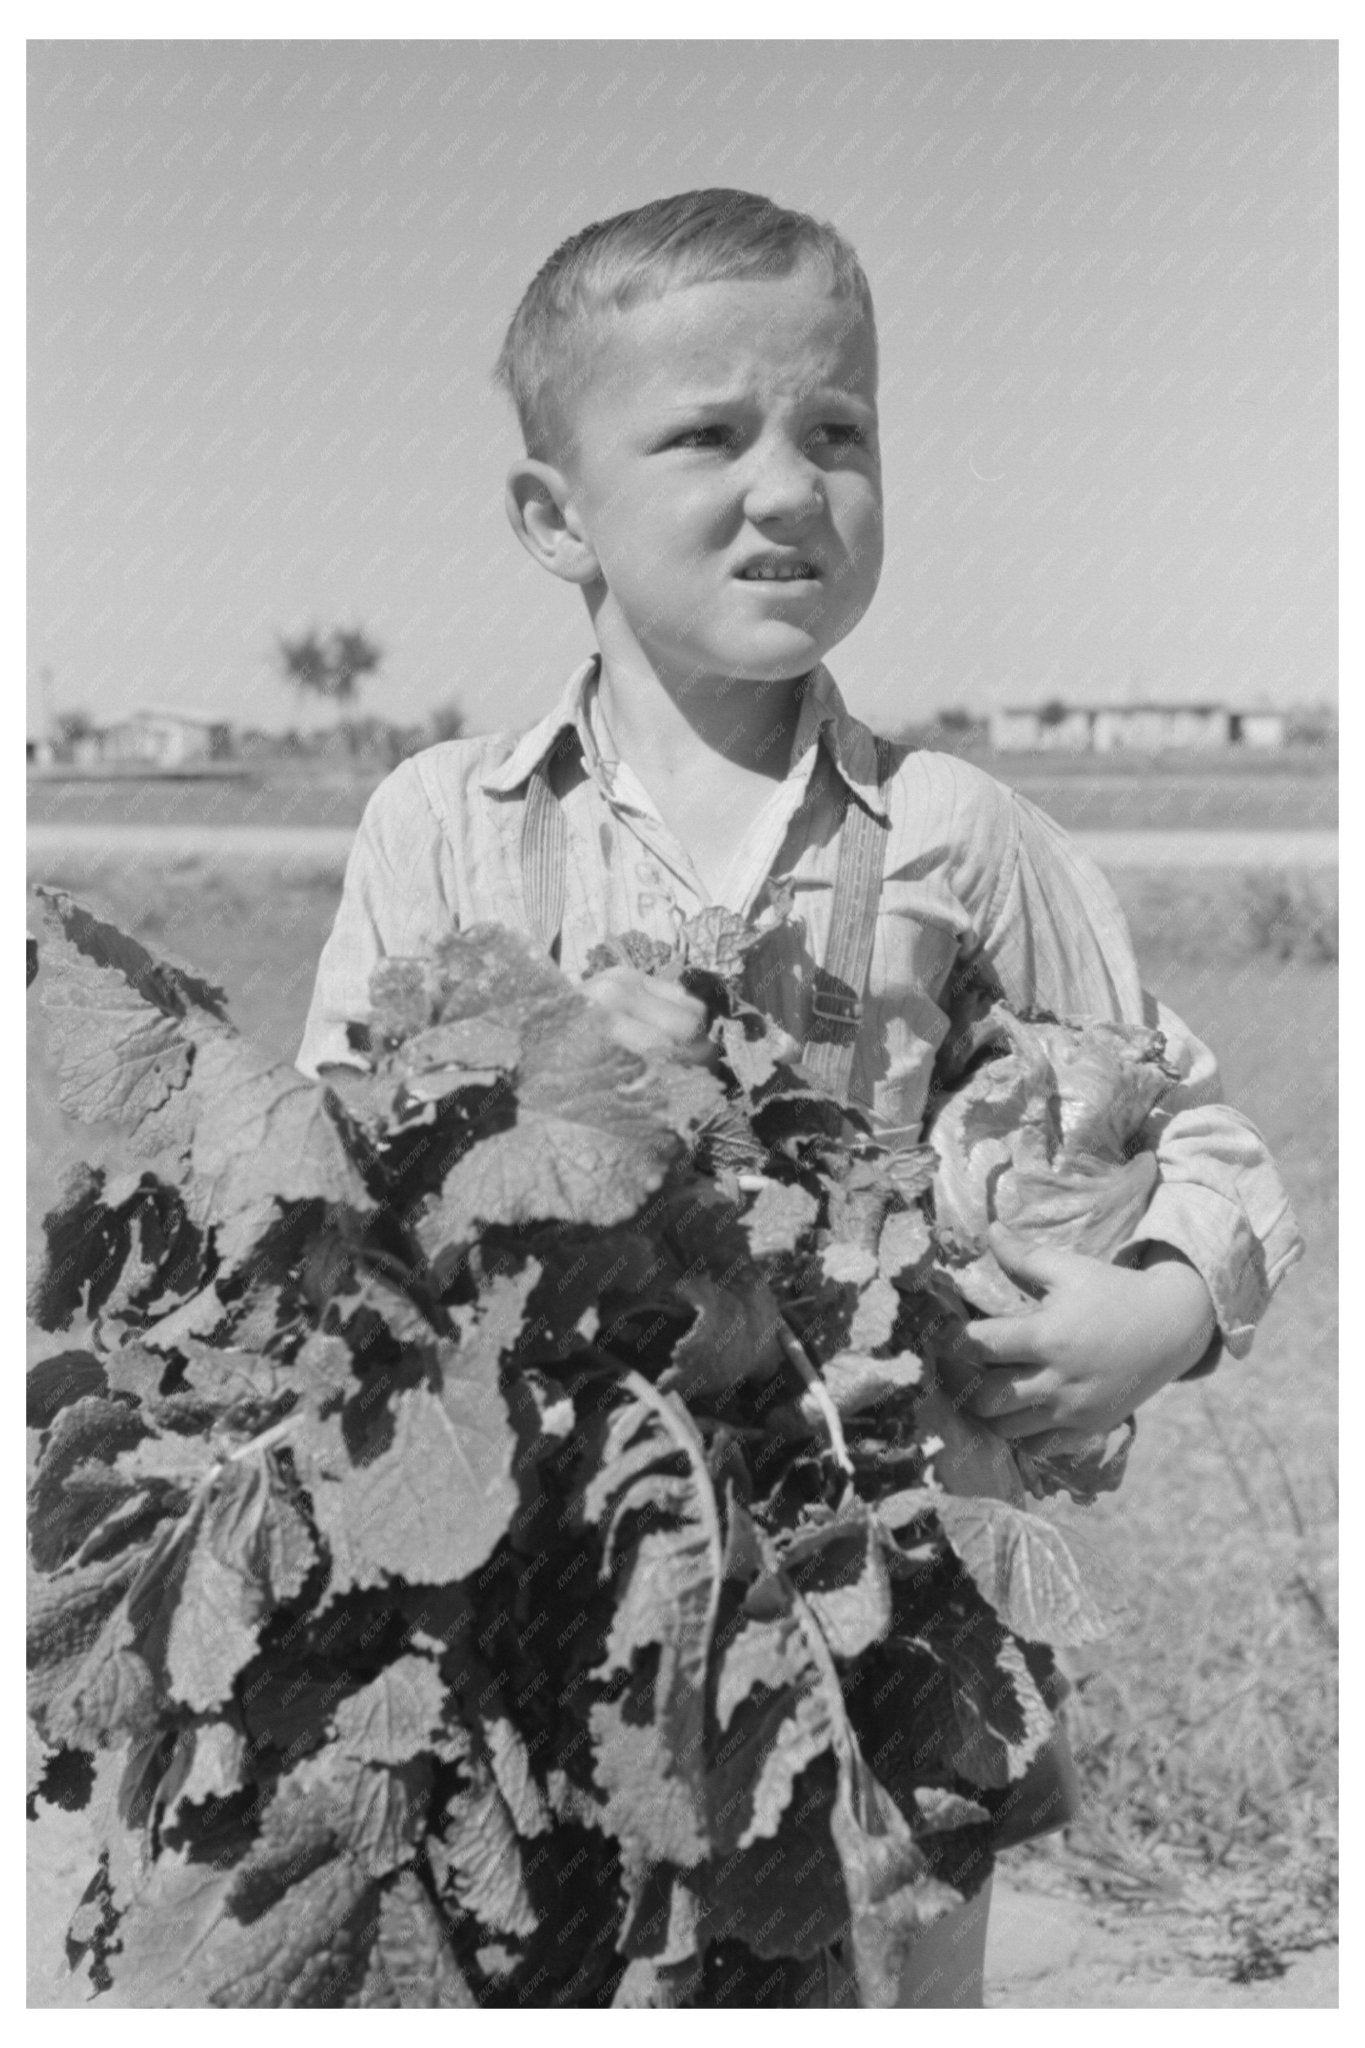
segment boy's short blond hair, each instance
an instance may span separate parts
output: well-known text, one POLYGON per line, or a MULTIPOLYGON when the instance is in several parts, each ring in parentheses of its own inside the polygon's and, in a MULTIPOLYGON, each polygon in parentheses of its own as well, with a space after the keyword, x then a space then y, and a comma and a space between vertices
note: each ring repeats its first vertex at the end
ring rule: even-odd
POLYGON ((701 283, 786 277, 808 261, 825 265, 833 294, 855 300, 859 316, 874 324, 871 290, 854 250, 831 225, 742 189, 708 188, 664 198, 583 228, 555 249, 526 290, 509 327, 493 373, 516 409, 528 456, 551 462, 563 460, 572 446, 573 398, 591 378, 597 336, 605 316, 673 289, 701 283))

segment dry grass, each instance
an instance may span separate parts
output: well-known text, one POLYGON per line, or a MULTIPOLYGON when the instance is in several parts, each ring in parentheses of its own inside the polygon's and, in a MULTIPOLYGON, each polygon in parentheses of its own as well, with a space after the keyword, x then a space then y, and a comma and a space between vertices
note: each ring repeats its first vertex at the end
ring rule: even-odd
POLYGON ((1059 1867, 1104 1902, 1176 1905, 1184 1911, 1178 1939, 1187 1958, 1238 1981, 1279 1972, 1284 1956, 1337 1938, 1336 1468, 1332 1462, 1315 1497, 1290 1475, 1281 1445, 1236 1398, 1199 1396, 1199 1408, 1241 1512, 1229 1514, 1226 1494, 1212 1489, 1213 1511, 1193 1512, 1188 1483, 1137 1475, 1124 1519, 1127 1537, 1143 1544, 1153 1577, 1133 1601, 1117 1638, 1071 1668, 1076 1689, 1064 1712, 1089 1797, 1085 1813, 1066 1831, 1059 1867), (1170 1519, 1183 1507, 1185 1542, 1173 1544, 1170 1519))
POLYGON ((1335 1460, 1325 1468, 1315 1498, 1289 1474, 1283 1449, 1254 1413, 1231 1398, 1200 1392, 1197 1405, 1241 1511, 1230 1518, 1223 1488, 1214 1490, 1212 1512, 1193 1512, 1188 1486, 1145 1487, 1146 1499, 1124 1516, 1129 1536, 1147 1539, 1160 1577, 1129 1605, 1126 1629, 1088 1665, 1078 1663, 1068 1721, 1096 1807, 1073 1831, 1075 1848, 1117 1857, 1131 1875, 1169 1871, 1171 1850, 1202 1864, 1236 1864, 1256 1855, 1335 1839, 1337 1602, 1334 1545, 1337 1499, 1335 1460), (1162 1523, 1178 1501, 1186 1511, 1185 1543, 1174 1547, 1162 1523))
POLYGON ((1335 875, 1330 888, 1319 876, 1264 873, 1246 877, 1244 911, 1249 939, 1256 950, 1268 952, 1277 960, 1300 960, 1308 964, 1335 963, 1339 957, 1338 921, 1339 907, 1335 875))
POLYGON ((1271 869, 1235 871, 1213 868, 1193 873, 1158 871, 1122 873, 1116 883, 1146 977, 1155 984, 1204 963, 1224 974, 1252 964, 1262 969, 1267 961, 1315 966, 1336 963, 1339 889, 1336 871, 1271 869))

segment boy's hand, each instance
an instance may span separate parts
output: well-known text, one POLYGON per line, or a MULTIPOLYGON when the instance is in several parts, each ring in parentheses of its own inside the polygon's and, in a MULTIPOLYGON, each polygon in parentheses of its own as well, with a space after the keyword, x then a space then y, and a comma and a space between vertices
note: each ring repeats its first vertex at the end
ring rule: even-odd
POLYGON ((966 1326, 961 1355, 949 1364, 943 1376, 954 1399, 1009 1440, 1061 1429, 1090 1433, 1106 1432, 1167 1383, 1199 1361, 1217 1331, 1208 1288, 1190 1263, 1172 1247, 1149 1245, 1144 1266, 1137 1271, 1072 1251, 1035 1248, 998 1224, 989 1233, 991 1248, 1009 1275, 1040 1298, 1034 1309, 975 1321, 966 1326))
POLYGON ((663 1053, 680 1060, 701 1064, 715 1059, 718 1050, 708 1036, 706 1006, 676 982, 648 976, 632 966, 622 965, 604 970, 581 985, 584 993, 608 1012, 613 1037, 623 1047, 644 1056, 663 1053))

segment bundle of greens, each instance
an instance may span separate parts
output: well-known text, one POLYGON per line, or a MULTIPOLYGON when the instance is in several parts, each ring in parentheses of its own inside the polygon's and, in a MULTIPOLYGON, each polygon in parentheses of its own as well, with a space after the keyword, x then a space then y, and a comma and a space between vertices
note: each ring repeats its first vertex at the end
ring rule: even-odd
MULTIPOLYGON (((386 963, 356 1045, 366 1065, 312 1082, 262 1060, 228 1023, 220 991, 46 891, 39 985, 66 1109, 123 1127, 129 1170, 80 1169, 50 1216, 30 1308, 41 1329, 81 1333, 28 1374, 37 1459, 30 1501, 32 1788, 80 1804, 96 1751, 118 1756, 117 1795, 92 1815, 91 1879, 66 1941, 73 1982, 101 2006, 890 2005, 913 1933, 984 1881, 993 1819, 1051 1734, 1048 1646, 1089 1641, 1101 1626, 1060 1535, 1025 1508, 1020 1468, 1006 1446, 945 1399, 935 1369, 974 1312, 935 1229, 935 1150, 888 1151, 803 1075, 792 1048, 739 994, 750 929, 718 912, 687 926, 671 954, 629 934, 601 956, 679 975, 709 1002, 716 1071, 643 1061, 615 1046, 600 1010, 522 940, 491 926, 450 938, 432 959, 386 963)), ((1118 1481, 1122 1458, 1088 1455, 1030 1476, 1083 1497, 1118 1481)))

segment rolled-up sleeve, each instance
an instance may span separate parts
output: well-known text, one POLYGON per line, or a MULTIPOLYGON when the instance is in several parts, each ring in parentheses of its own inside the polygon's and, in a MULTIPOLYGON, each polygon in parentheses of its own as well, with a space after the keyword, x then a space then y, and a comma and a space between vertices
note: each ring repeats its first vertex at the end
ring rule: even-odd
POLYGON ((1213 1370, 1224 1347, 1235 1357, 1244 1356, 1279 1278, 1303 1254, 1303 1240, 1279 1175, 1259 1132, 1242 1114, 1219 1101, 1221 1086, 1215 1057, 1172 1010, 1142 990, 1126 921, 1108 880, 1062 829, 1027 800, 1011 793, 1008 807, 993 821, 1008 843, 997 851, 992 893, 983 921, 982 946, 1011 1004, 1044 1007, 1064 1017, 1098 1016, 1160 1028, 1180 1078, 1146 1122, 1138 1142, 1156 1156, 1160 1178, 1145 1216, 1125 1252, 1150 1242, 1170 1245, 1190 1261, 1209 1288, 1220 1334, 1187 1378, 1213 1370))
POLYGON ((376 966, 386 957, 426 953, 456 926, 448 869, 449 848, 414 761, 408 761, 386 778, 369 801, 349 857, 339 909, 319 962, 313 994, 296 1066, 310 1077, 329 1064, 362 1065, 348 1043, 346 1024, 363 1019, 370 1009, 370 980, 376 966))

